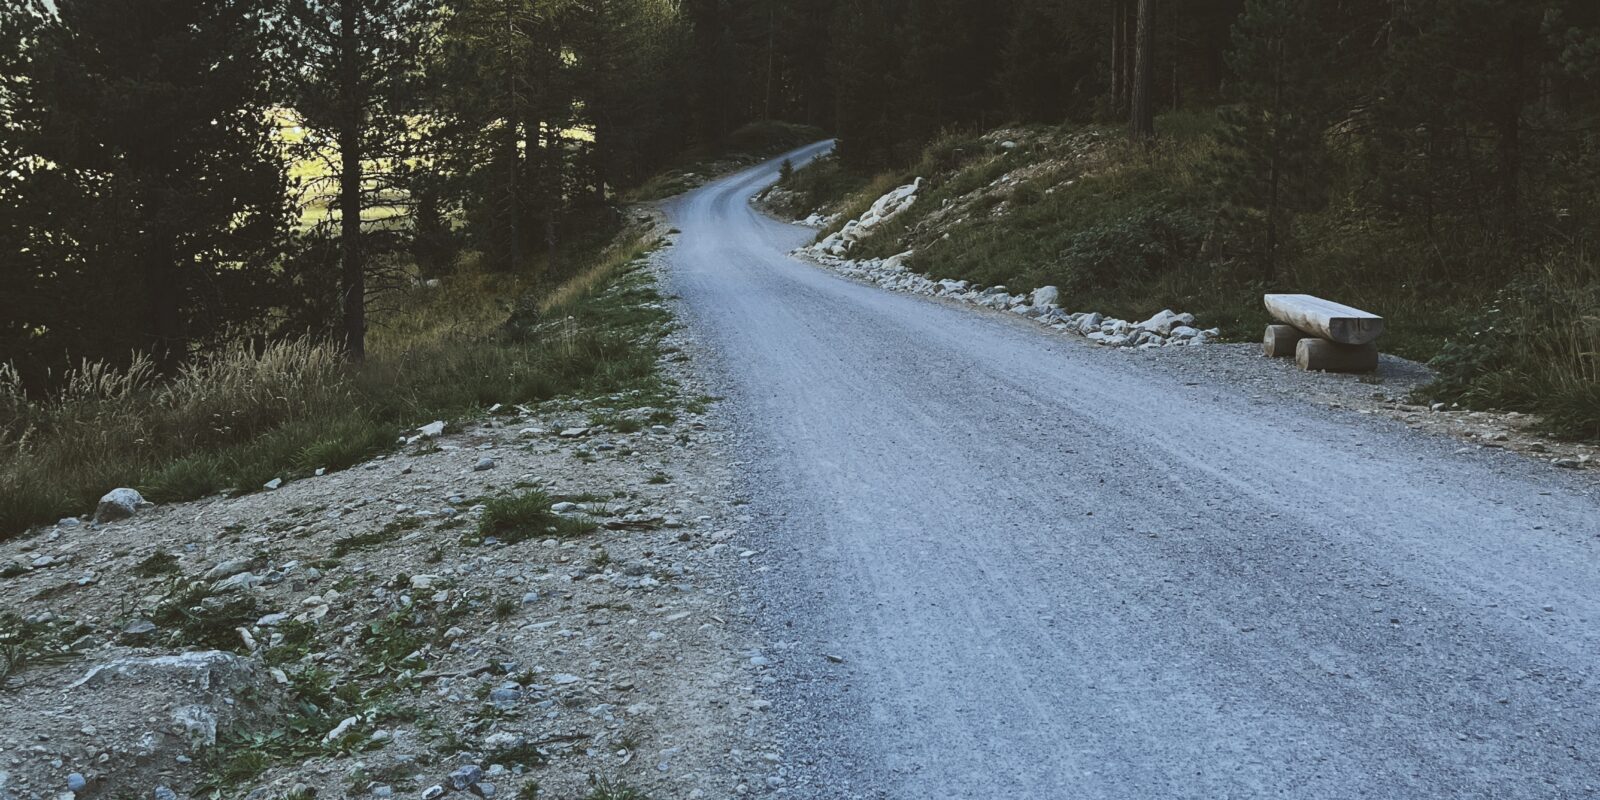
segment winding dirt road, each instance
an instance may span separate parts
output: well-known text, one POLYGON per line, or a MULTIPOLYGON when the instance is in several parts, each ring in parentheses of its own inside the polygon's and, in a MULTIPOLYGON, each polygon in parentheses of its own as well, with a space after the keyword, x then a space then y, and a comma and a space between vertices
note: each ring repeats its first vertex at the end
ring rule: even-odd
MULTIPOLYGON (((759 531, 750 593, 758 599, 770 683, 763 687, 789 743, 785 796, 827 798, 1562 798, 1590 796, 1600 785, 1600 510, 1593 480, 1509 455, 1457 454, 1456 443, 1411 432, 1392 422, 1284 399, 1253 397, 1220 379, 1184 383, 1157 366, 1000 316, 859 285, 785 255, 814 232, 766 219, 747 200, 777 176, 777 160, 706 186, 667 208, 680 235, 673 280, 688 322, 709 349, 742 434, 751 513, 759 531)), ((799 163, 827 146, 790 154, 799 163)))

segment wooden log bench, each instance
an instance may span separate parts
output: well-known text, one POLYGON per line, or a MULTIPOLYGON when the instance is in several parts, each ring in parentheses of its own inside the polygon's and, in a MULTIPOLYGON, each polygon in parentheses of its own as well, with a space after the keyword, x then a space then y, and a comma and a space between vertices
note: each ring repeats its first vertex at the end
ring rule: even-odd
POLYGON ((1263 353, 1274 358, 1293 355, 1301 369, 1346 372, 1367 372, 1377 369, 1378 352, 1374 342, 1384 330, 1384 320, 1377 315, 1314 296, 1301 294, 1266 294, 1263 300, 1271 316, 1280 323, 1267 326, 1263 341, 1263 353))

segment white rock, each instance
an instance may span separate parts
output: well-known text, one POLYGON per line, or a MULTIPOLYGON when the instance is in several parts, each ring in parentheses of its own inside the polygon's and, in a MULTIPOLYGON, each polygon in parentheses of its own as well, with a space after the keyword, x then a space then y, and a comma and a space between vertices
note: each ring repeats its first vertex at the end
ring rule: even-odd
MULTIPOLYGON (((1138 328, 1165 335, 1169 334, 1174 327, 1186 324, 1179 315, 1169 309, 1165 309, 1137 325, 1138 328)), ((1189 322, 1193 321, 1191 316, 1189 322)))
POLYGON ((214 592, 221 593, 253 589, 261 584, 262 578, 251 572, 240 572, 216 583, 212 587, 214 592))
POLYGON ((223 561, 217 564, 203 575, 204 580, 214 581, 224 579, 248 570, 251 559, 247 558, 235 558, 223 561))
POLYGON ((114 489, 106 494, 99 500, 94 517, 95 523, 103 523, 121 520, 132 516, 140 509, 149 506, 136 490, 124 487, 114 489))
POLYGON ((865 237, 874 228, 898 215, 913 204, 923 179, 918 178, 912 183, 892 190, 876 200, 872 206, 857 219, 848 221, 841 230, 829 235, 809 249, 816 254, 838 256, 846 255, 854 243, 865 237))
POLYGON ((1031 305, 1042 309, 1044 308, 1057 306, 1059 301, 1060 293, 1057 287, 1053 286, 1045 286, 1035 289, 1031 294, 1031 305))
POLYGON ((325 743, 333 742, 348 733, 352 727, 358 723, 360 718, 357 716, 351 716, 344 719, 326 734, 324 738, 325 743))

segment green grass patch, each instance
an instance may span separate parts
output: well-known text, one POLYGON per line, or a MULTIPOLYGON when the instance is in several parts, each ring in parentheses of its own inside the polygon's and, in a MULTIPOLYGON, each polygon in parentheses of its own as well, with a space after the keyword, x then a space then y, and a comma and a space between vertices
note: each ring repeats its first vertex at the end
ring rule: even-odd
POLYGON ((556 538, 561 539, 577 537, 594 531, 599 526, 587 517, 561 515, 550 510, 556 501, 540 490, 521 494, 501 496, 488 500, 476 531, 479 540, 490 537, 509 544, 534 539, 556 538))
POLYGON ((172 646, 193 649, 213 649, 244 653, 247 649, 236 629, 254 624, 263 613, 254 595, 248 592, 217 593, 205 580, 180 580, 173 583, 166 596, 152 612, 150 619, 172 646))
POLYGON ((0 612, 0 692, 16 681, 18 675, 30 667, 62 663, 78 657, 70 647, 71 642, 90 631, 88 627, 71 621, 29 622, 14 612, 0 612))
POLYGON ((641 790, 624 782, 593 778, 590 791, 583 800, 649 800, 649 796, 641 790))

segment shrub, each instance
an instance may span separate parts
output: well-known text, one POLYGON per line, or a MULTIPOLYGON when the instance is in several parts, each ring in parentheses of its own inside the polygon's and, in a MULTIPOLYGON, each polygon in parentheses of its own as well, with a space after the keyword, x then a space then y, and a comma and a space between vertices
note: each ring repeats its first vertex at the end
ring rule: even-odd
POLYGON ((1600 440, 1600 269, 1585 255, 1558 254, 1502 290, 1492 304, 1442 348, 1430 364, 1437 372, 1437 381, 1424 392, 1428 398, 1480 408, 1505 408, 1544 415, 1544 428, 1552 434, 1566 438, 1600 440))
POLYGON ((829 207, 860 189, 873 178, 871 174, 849 169, 836 156, 828 155, 814 160, 803 167, 793 171, 789 177, 782 179, 781 184, 788 194, 779 196, 794 198, 777 206, 778 210, 792 217, 800 217, 829 207))
POLYGON ((1124 218, 1091 226, 1075 232, 1067 240, 1059 256, 1059 265, 1068 291, 1079 294, 1110 289, 1148 280, 1165 272, 1180 268, 1195 254, 1204 231, 1202 224, 1187 211, 1158 207, 1140 210, 1124 218))

